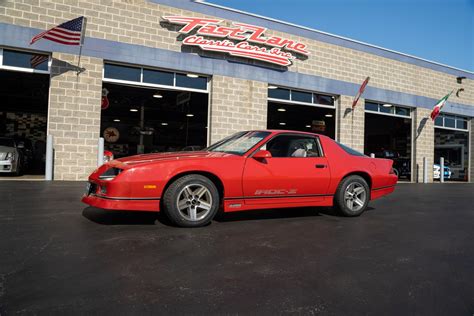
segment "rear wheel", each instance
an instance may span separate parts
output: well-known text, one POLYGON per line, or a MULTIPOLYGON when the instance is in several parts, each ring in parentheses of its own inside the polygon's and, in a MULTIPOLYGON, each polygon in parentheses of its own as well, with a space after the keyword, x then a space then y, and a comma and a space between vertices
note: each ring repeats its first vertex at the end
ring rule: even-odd
POLYGON ((208 178, 204 176, 195 174, 191 174, 175 180, 167 189, 163 197, 163 205, 164 211, 170 220, 175 224, 182 227, 197 227, 206 225, 211 222, 218 210, 219 206, 219 194, 217 189, 213 182, 208 178))
POLYGON ((361 176, 353 175, 343 179, 339 185, 335 197, 335 205, 341 214, 349 217, 358 216, 364 212, 367 207, 368 203, 370 199, 370 190, 368 185, 366 181, 361 176))

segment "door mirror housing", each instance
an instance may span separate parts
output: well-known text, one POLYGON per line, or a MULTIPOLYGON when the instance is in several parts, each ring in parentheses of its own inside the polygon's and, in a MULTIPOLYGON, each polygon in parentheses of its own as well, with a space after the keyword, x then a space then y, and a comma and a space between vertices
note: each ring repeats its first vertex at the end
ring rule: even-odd
POLYGON ((254 154, 253 157, 254 159, 261 160, 273 157, 269 150, 260 150, 254 154))

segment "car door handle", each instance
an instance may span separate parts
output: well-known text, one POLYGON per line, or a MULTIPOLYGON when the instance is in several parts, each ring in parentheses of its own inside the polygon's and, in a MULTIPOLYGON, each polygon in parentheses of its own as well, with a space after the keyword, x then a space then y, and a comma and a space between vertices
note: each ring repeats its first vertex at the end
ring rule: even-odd
POLYGON ((316 164, 315 167, 318 168, 325 168, 328 167, 324 164, 316 164))

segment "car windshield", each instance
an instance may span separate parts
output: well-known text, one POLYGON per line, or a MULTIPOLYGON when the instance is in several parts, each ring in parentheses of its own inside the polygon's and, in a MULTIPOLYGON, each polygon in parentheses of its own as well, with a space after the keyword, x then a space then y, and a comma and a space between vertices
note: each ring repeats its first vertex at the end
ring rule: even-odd
POLYGON ((10 147, 14 147, 14 143, 13 139, 7 138, 0 138, 0 146, 10 147))
POLYGON ((253 131, 251 132, 241 132, 231 135, 203 150, 213 152, 221 152, 239 155, 243 155, 258 143, 267 137, 271 132, 253 131))

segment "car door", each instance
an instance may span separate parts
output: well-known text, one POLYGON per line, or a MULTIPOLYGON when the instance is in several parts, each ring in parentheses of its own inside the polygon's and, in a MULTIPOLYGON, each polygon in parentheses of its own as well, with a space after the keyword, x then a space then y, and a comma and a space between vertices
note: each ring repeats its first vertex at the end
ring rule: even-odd
POLYGON ((310 135, 286 134, 280 134, 268 141, 261 149, 269 151, 273 157, 262 159, 256 159, 251 156, 246 160, 243 175, 243 190, 245 198, 245 203, 250 205, 278 203, 295 203, 307 201, 317 201, 327 194, 330 178, 330 172, 328 162, 324 155, 318 138, 310 135))

